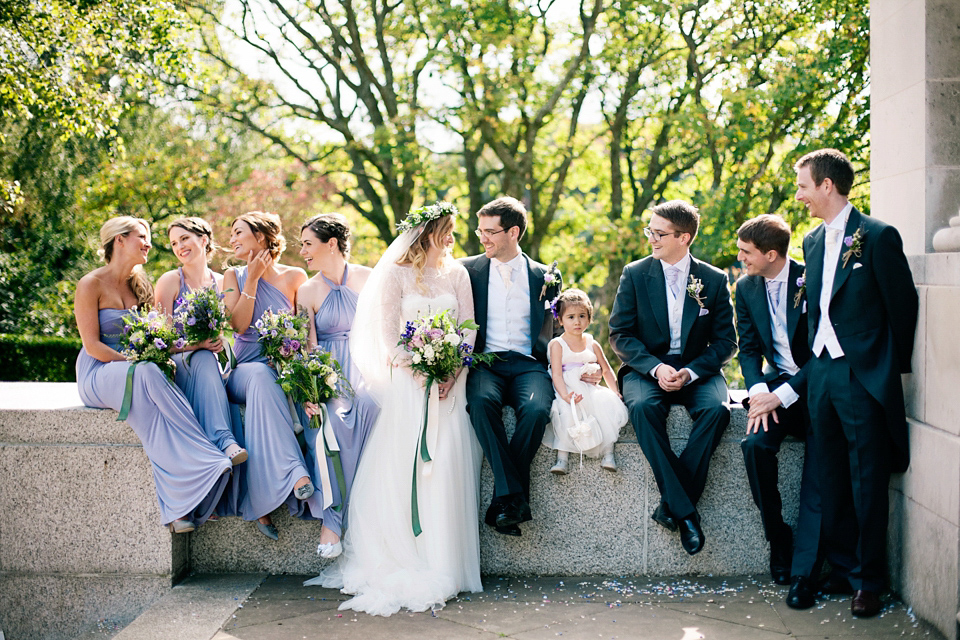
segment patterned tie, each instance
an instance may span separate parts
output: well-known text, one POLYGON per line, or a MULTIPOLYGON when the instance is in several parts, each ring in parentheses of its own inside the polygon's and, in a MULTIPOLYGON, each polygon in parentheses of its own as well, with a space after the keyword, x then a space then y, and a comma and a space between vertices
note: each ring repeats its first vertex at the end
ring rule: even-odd
POLYGON ((497 264, 497 266, 506 289, 509 290, 512 284, 512 268, 509 264, 503 263, 497 264))
POLYGON ((839 243, 843 230, 836 228, 828 228, 825 240, 827 249, 831 251, 836 248, 839 243))
POLYGON ((675 300, 679 295, 679 285, 678 281, 679 277, 679 268, 671 266, 665 269, 665 274, 667 283, 675 300))
POLYGON ((774 310, 778 310, 780 301, 781 283, 777 281, 767 281, 766 285, 770 301, 774 310))

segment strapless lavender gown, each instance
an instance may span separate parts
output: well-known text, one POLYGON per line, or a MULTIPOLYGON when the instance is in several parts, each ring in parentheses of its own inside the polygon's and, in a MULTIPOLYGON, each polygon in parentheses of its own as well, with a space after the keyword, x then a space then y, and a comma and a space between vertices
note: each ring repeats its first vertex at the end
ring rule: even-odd
MULTIPOLYGON (((287 398, 276 381, 277 375, 261 354, 255 322, 269 309, 275 312, 292 309, 292 304, 279 289, 262 279, 258 286, 251 323, 247 330, 235 337, 235 355, 238 364, 229 377, 227 384, 228 397, 232 403, 245 404, 242 446, 246 448, 249 454, 245 476, 245 493, 240 504, 240 514, 245 520, 252 521, 269 514, 282 504, 287 504, 292 516, 301 513, 302 507, 292 493, 296 482, 309 474, 296 436, 287 398)), ((238 287, 242 290, 247 277, 247 267, 237 268, 238 287)))
MULTIPOLYGON (((180 518, 190 519, 199 527, 213 512, 230 478, 231 464, 225 455, 206 437, 186 398, 165 376, 154 363, 138 364, 134 373, 130 411, 126 421, 138 436, 151 463, 162 523, 166 525, 180 518)), ((87 407, 121 409, 124 394, 126 378, 130 363, 124 361, 100 362, 81 349, 76 364, 79 395, 87 407)), ((122 319, 128 310, 100 309, 99 316, 101 342, 117 350, 123 331, 122 319)))
MULTIPOLYGON (((305 516, 314 518, 318 514, 328 528, 341 535, 345 525, 348 498, 362 450, 381 410, 370 396, 356 367, 351 361, 348 341, 350 329, 354 319, 359 294, 346 286, 334 283, 320 274, 331 290, 314 316, 318 347, 330 352, 340 364, 355 393, 353 398, 334 398, 326 403, 331 425, 340 448, 340 457, 346 484, 345 492, 338 485, 333 464, 324 454, 322 443, 317 442, 319 430, 306 428, 304 432, 308 447, 307 457, 313 483, 318 489, 307 501, 308 510, 305 516), (324 511, 318 463, 327 465, 333 491, 334 503, 324 511), (342 505, 339 512, 332 507, 342 505)), ((344 272, 343 281, 347 280, 348 265, 344 272)))

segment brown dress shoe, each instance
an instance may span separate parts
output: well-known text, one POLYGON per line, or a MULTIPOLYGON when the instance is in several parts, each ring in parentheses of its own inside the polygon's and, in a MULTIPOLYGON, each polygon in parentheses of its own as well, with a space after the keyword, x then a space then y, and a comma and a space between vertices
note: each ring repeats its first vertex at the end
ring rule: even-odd
POLYGON ((874 617, 881 611, 881 602, 878 593, 872 591, 858 590, 854 594, 851 607, 852 614, 856 617, 874 617))

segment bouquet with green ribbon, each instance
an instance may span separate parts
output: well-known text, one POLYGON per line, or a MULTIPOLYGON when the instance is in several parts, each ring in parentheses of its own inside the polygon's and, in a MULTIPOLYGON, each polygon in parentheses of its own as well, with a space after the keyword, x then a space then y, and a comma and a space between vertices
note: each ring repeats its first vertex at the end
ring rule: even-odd
MULTIPOLYGON (((230 315, 224 302, 224 295, 210 286, 191 291, 176 301, 177 312, 173 318, 174 327, 180 334, 188 345, 196 345, 208 340, 216 340, 222 333, 230 328, 230 315)), ((229 344, 225 342, 225 349, 218 354, 218 358, 223 365, 235 361, 229 344)), ((188 363, 193 353, 187 356, 188 363)))
POLYGON ((258 332, 262 355, 266 357, 275 368, 279 369, 282 364, 291 360, 306 347, 308 335, 308 318, 304 315, 295 314, 285 310, 278 312, 268 310, 256 321, 254 325, 258 332))
POLYGON ((422 531, 419 518, 417 487, 418 459, 426 464, 432 461, 427 436, 431 391, 434 383, 446 380, 462 368, 473 366, 479 362, 488 362, 493 359, 493 354, 475 354, 471 344, 465 342, 465 331, 479 328, 474 320, 468 319, 458 324, 447 309, 432 316, 421 318, 414 322, 407 322, 398 344, 410 355, 410 368, 426 377, 422 426, 414 462, 411 498, 413 535, 418 536, 422 531))
MULTIPOLYGON (((319 405, 321 414, 310 417, 309 424, 310 428, 323 430, 318 436, 322 441, 325 456, 332 460, 340 491, 345 491, 346 483, 337 441, 332 429, 326 407, 323 403, 332 398, 345 395, 352 395, 353 391, 343 373, 340 365, 329 352, 318 347, 308 353, 296 352, 291 359, 280 363, 277 382, 288 396, 295 402, 302 404, 308 402, 319 405)), ((332 504, 332 493, 325 465, 320 465, 322 478, 321 482, 325 508, 332 504)), ((338 511, 342 508, 342 504, 333 508, 338 511)))
POLYGON ((171 357, 171 347, 183 348, 184 341, 173 328, 166 323, 164 315, 155 310, 140 310, 132 309, 123 319, 124 326, 119 351, 130 363, 126 378, 124 395, 117 421, 128 418, 132 396, 133 373, 137 365, 143 362, 151 362, 157 365, 169 379, 173 380, 175 373, 175 364, 171 357))

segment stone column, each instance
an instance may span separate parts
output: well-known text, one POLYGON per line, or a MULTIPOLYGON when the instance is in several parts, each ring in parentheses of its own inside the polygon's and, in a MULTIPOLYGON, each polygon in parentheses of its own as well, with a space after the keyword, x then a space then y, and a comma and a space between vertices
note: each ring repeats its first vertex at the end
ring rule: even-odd
MULTIPOLYGON (((957 337, 957 323, 960 316, 960 253, 934 251, 934 235, 948 227, 960 208, 960 3, 956 0, 872 0, 871 5, 871 206, 873 215, 899 227, 920 295, 920 314, 911 375, 904 377, 910 433, 911 467, 891 483, 891 514, 889 548, 891 586, 924 618, 935 624, 948 638, 957 639, 960 604, 960 367, 960 341, 957 337)), ((936 245, 950 250, 941 233, 936 245)))

